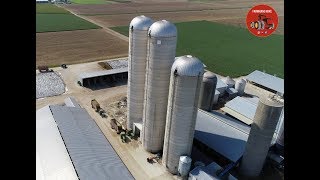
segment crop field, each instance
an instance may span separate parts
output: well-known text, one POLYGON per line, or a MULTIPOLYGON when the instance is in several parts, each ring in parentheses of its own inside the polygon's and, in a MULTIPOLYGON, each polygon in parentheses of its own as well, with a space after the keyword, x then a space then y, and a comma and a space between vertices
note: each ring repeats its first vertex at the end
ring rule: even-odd
POLYGON ((36 31, 37 33, 44 32, 48 32, 67 31, 78 30, 95 29, 100 28, 100 27, 94 24, 80 18, 71 14, 37 14, 36 17, 36 31))
POLYGON ((112 2, 105 0, 72 0, 70 1, 74 4, 105 4, 112 3, 112 2))
POLYGON ((50 4, 37 4, 36 9, 37 14, 36 15, 36 31, 37 33, 48 32, 67 31, 76 30, 95 29, 100 28, 100 27, 92 23, 82 19, 70 13, 66 10, 60 7, 50 4))
POLYGON ((64 9, 51 4, 36 4, 36 13, 39 14, 43 13, 46 14, 69 14, 69 12, 68 11, 64 9))
POLYGON ((134 13, 161 12, 184 11, 192 11, 207 10, 212 9, 211 5, 197 3, 181 2, 173 2, 161 3, 155 2, 153 3, 120 3, 112 4, 90 5, 72 5, 74 4, 66 5, 62 5, 67 9, 71 10, 77 14, 86 15, 99 15, 126 14, 134 13))
MULTIPOLYGON (((259 38, 251 34, 248 30, 244 28, 205 21, 195 21, 191 22, 187 22, 175 23, 178 30, 178 40, 176 56, 178 56, 190 54, 199 58, 207 67, 211 71, 224 76, 236 77, 246 75, 255 70, 260 70, 270 74, 275 74, 279 77, 283 78, 284 74, 284 39, 283 35, 274 34, 266 38, 259 38)), ((120 27, 112 27, 111 29, 128 36, 128 26, 122 26, 120 27)))
MULTIPOLYGON (((234 18, 239 19, 239 18, 244 19, 246 18, 246 13, 250 9, 247 8, 243 9, 235 9, 231 11, 227 9, 215 10, 199 11, 195 11, 191 13, 182 11, 183 12, 165 12, 157 13, 159 12, 153 13, 144 13, 144 15, 149 17, 153 19, 155 21, 165 19, 171 22, 180 22, 193 21, 206 20, 211 21, 215 20, 234 19, 234 18)), ((104 15, 86 16, 86 17, 98 22, 108 27, 128 25, 133 18, 142 14, 136 13, 134 14, 130 14, 108 15, 104 15)))
POLYGON ((125 41, 104 31, 103 29, 94 29, 90 30, 83 30, 56 32, 40 33, 36 33, 36 65, 59 66, 62 64, 71 64, 88 62, 127 56, 128 54, 128 43, 125 41))

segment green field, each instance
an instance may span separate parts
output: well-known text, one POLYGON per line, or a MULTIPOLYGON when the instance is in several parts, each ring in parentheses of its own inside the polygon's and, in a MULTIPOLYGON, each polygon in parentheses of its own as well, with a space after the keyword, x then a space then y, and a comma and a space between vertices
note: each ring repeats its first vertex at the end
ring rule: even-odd
POLYGON ((111 1, 101 0, 72 0, 70 1, 74 4, 109 4, 110 2, 111 1))
POLYGON ((100 27, 94 24, 71 14, 37 14, 36 17, 36 31, 37 33, 42 32, 47 32, 66 31, 76 30, 95 29, 100 28, 100 27))
POLYGON ((39 14, 43 13, 46 14, 69 14, 69 12, 68 11, 64 9, 51 4, 36 4, 36 13, 39 14))
POLYGON ((100 28, 100 27, 92 23, 82 19, 70 13, 66 10, 64 9, 51 4, 37 4, 36 7, 36 33, 45 32, 67 31, 76 30, 95 29, 100 28))
MULTIPOLYGON (((284 35, 272 35, 266 38, 259 38, 251 34, 247 29, 205 21, 194 21, 190 22, 175 23, 178 30, 178 40, 176 56, 186 55, 189 54, 198 57, 207 67, 211 71, 224 76, 236 77, 246 75, 255 70, 265 71, 267 73, 283 78, 284 76, 284 35)), ((128 36, 128 26, 124 26, 120 27, 113 27, 112 29, 124 35, 128 36)))

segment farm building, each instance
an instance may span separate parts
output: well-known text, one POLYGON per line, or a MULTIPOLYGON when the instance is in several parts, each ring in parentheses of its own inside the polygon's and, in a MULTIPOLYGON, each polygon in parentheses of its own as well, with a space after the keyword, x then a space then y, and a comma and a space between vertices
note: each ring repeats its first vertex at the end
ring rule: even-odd
POLYGON ((36 0, 36 3, 49 3, 49 0, 36 0))
POLYGON ((125 68, 114 69, 98 71, 90 72, 84 72, 78 75, 78 83, 85 87, 92 87, 90 86, 95 85, 98 83, 104 83, 122 81, 127 79, 128 77, 128 69, 127 67, 125 68))
MULTIPOLYGON (((84 108, 75 107, 78 105, 71 104, 70 106, 54 105, 49 105, 37 110, 36 119, 36 143, 37 167, 36 172, 38 180, 51 179, 97 179, 134 179, 122 161, 119 157, 94 121, 84 108)), ((66 100, 69 104, 70 100, 66 100)))
POLYGON ((224 95, 226 90, 228 86, 228 85, 221 80, 222 79, 218 77, 217 85, 216 86, 216 90, 219 91, 220 95, 219 93, 219 97, 223 96, 224 95))
POLYGON ((235 119, 229 117, 217 112, 207 112, 200 109, 199 108, 197 117, 194 138, 199 142, 200 142, 232 162, 236 162, 243 154, 250 130, 250 126, 248 126, 235 119))
MULTIPOLYGON (((205 166, 199 166, 195 167, 192 171, 189 172, 189 180, 218 180, 221 179, 217 177, 216 172, 222 168, 222 167, 217 164, 218 163, 213 162, 205 166)), ((226 180, 237 180, 237 178, 236 178, 230 174, 228 174, 226 178, 226 180)))
MULTIPOLYGON (((259 100, 260 99, 256 97, 252 98, 248 98, 240 97, 238 96, 225 104, 225 107, 221 108, 224 112, 230 115, 236 119, 250 126, 253 122, 254 117, 256 112, 259 100)), ((282 109, 282 113, 279 120, 274 136, 277 137, 279 133, 280 129, 281 126, 284 120, 284 114, 282 109)), ((271 142, 274 142, 275 138, 274 140, 271 142)))
MULTIPOLYGON (((204 145, 220 155, 227 160, 231 162, 235 162, 240 159, 244 152, 245 148, 247 142, 251 127, 248 125, 236 119, 215 111, 208 112, 198 109, 198 113, 197 117, 194 137, 195 141, 204 145)), ((275 132, 272 141, 271 146, 275 143, 277 135, 275 132)))
POLYGON ((246 78, 245 79, 250 83, 264 89, 279 95, 282 96, 284 95, 284 80, 278 77, 256 70, 255 71, 246 76, 246 78))

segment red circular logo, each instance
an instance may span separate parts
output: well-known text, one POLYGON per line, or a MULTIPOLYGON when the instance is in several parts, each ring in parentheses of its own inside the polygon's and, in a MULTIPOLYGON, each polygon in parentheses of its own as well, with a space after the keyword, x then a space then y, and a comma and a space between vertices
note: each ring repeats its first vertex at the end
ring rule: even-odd
POLYGON ((267 5, 258 5, 256 6, 255 6, 248 12, 246 20, 247 27, 251 33, 259 37, 266 37, 272 34, 276 29, 278 25, 278 16, 275 10, 271 7, 267 5))

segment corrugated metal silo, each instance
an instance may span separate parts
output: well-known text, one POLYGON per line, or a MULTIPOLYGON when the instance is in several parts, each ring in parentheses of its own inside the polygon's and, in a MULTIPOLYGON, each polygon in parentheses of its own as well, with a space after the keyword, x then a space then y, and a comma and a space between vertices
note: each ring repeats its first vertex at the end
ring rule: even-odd
POLYGON ((250 177, 260 176, 259 175, 262 169, 273 137, 283 106, 283 102, 281 102, 274 98, 274 96, 267 97, 261 97, 256 111, 247 142, 243 156, 240 166, 240 172, 244 175, 250 177))
POLYGON ((202 63, 196 58, 188 55, 179 57, 174 63, 171 70, 170 87, 168 99, 168 108, 167 112, 165 136, 162 162, 165 167, 167 167, 168 171, 174 174, 178 173, 179 156, 190 156, 192 148, 198 106, 200 90, 204 72, 202 63))
POLYGON ((128 109, 127 128, 133 128, 133 123, 142 122, 143 110, 144 96, 144 92, 146 67, 147 51, 148 31, 149 27, 153 24, 153 20, 148 17, 142 15, 134 18, 131 22, 129 28, 129 40, 128 75, 128 90, 127 94, 128 98, 128 109))
POLYGON ((149 29, 148 36, 148 43, 147 62, 146 69, 145 92, 145 96, 143 116, 142 142, 144 149, 150 152, 158 152, 162 150, 163 144, 168 99, 170 76, 170 71, 175 58, 177 39, 177 30, 175 25, 165 20, 154 22, 149 29))
POLYGON ((235 86, 235 88, 238 92, 239 96, 242 96, 244 93, 246 82, 244 79, 239 79, 241 80, 236 81, 235 86))
POLYGON ((207 111, 211 111, 214 103, 213 103, 215 91, 217 83, 217 76, 213 73, 209 71, 206 71, 203 76, 202 84, 200 92, 199 103, 199 108, 204 110, 207 111))

